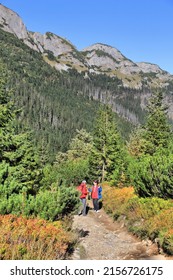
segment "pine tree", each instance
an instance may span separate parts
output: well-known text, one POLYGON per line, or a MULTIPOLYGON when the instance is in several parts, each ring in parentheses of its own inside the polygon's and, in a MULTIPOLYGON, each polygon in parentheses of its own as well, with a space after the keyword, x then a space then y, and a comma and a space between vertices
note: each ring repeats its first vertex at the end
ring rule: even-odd
POLYGON ((118 171, 116 176, 119 177, 122 172, 123 160, 123 153, 121 139, 120 135, 118 131, 113 112, 109 107, 105 107, 103 110, 102 106, 99 112, 97 118, 96 116, 96 121, 93 140, 94 143, 92 151, 89 162, 90 170, 90 175, 91 179, 97 178, 102 181, 106 180, 110 180, 114 173, 114 178, 116 171, 118 171))

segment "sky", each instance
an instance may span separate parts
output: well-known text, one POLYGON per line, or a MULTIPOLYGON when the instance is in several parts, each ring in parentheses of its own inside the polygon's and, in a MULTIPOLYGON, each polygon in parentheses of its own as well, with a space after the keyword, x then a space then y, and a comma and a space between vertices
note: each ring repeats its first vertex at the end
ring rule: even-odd
POLYGON ((109 45, 116 48, 125 56, 135 62, 147 62, 156 64, 161 68, 173 75, 173 0, 27 0, 0 0, 1 4, 13 10, 22 18, 27 30, 44 34, 48 31, 67 39, 80 51, 84 48, 96 43, 101 43, 109 45))

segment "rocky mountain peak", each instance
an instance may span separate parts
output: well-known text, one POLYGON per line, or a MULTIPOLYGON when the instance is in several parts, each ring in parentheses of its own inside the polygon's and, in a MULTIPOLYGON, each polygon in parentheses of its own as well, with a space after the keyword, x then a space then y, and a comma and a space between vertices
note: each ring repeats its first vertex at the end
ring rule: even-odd
POLYGON ((121 59, 125 59, 125 57, 123 56, 119 50, 111 46, 105 44, 99 43, 95 43, 97 44, 94 44, 90 46, 83 49, 82 52, 90 53, 95 52, 99 55, 102 56, 107 55, 108 57, 108 55, 112 57, 114 59, 118 61, 123 60, 121 59))
POLYGON ((151 82, 155 86, 165 85, 168 80, 173 80, 173 76, 163 70, 157 65, 151 63, 143 62, 136 63, 126 57, 116 48, 102 43, 97 43, 85 48, 80 53, 71 42, 55 34, 48 32, 43 35, 38 32, 28 32, 22 20, 19 15, 1 4, 0 5, 0 28, 15 35, 18 38, 23 40, 23 42, 31 48, 41 53, 46 62, 60 71, 63 70, 68 71, 68 69, 75 69, 79 72, 83 72, 86 77, 87 73, 102 74, 112 77, 117 77, 122 80, 124 86, 136 88, 141 88, 143 84, 151 86, 151 82), (152 74, 152 80, 151 77, 151 72, 152 74))

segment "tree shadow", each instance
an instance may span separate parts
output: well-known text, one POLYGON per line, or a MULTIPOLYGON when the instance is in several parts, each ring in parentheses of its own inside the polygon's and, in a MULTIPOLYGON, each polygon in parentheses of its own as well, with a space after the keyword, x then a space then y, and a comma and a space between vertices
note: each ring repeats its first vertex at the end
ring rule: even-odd
POLYGON ((86 207, 86 216, 91 208, 90 208, 88 204, 86 207))
POLYGON ((78 233, 80 237, 85 237, 89 235, 89 231, 87 230, 80 229, 79 231, 78 229, 78 233))

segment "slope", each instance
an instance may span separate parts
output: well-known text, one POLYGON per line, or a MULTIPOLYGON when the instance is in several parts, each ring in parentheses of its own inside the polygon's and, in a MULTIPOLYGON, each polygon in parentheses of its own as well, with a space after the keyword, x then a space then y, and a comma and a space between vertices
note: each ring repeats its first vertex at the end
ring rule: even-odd
POLYGON ((65 73, 61 74, 45 62, 40 54, 32 50, 12 35, 1 30, 0 31, 0 57, 4 64, 6 65, 9 72, 9 82, 8 87, 14 91, 12 97, 17 107, 22 109, 21 114, 19 114, 19 129, 23 128, 26 125, 34 131, 35 137, 35 143, 39 142, 47 146, 52 155, 56 150, 65 150, 67 147, 70 139, 74 134, 77 127, 79 129, 83 127, 88 130, 90 130, 95 112, 98 107, 98 103, 90 100, 87 96, 82 95, 79 91, 81 87, 81 81, 76 72, 69 75, 65 73))
MULTIPOLYGON (((75 134, 77 129, 83 128, 92 132, 94 119, 99 106, 100 102, 106 103, 108 87, 112 87, 117 93, 121 95, 121 90, 119 87, 120 81, 117 79, 112 80, 103 76, 92 76, 86 80, 80 73, 74 70, 67 72, 59 72, 54 68, 45 62, 41 54, 31 49, 13 35, 0 29, 0 58, 6 66, 9 72, 9 82, 8 86, 12 91, 12 97, 18 109, 22 109, 18 117, 18 129, 23 129, 27 126, 34 131, 35 144, 38 144, 48 151, 49 156, 53 159, 58 150, 65 151, 68 147, 70 140, 75 134)), ((128 128, 126 134, 129 132, 129 125, 124 121, 119 121, 122 131, 124 131, 123 125, 128 128)))

